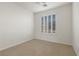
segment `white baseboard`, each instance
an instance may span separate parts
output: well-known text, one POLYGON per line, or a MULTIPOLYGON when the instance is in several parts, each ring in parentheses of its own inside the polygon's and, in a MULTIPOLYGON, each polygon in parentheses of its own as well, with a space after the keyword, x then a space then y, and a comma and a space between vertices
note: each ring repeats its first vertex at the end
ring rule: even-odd
POLYGON ((79 52, 78 54, 79 50, 78 52, 78 47, 73 45, 73 48, 77 56, 79 56, 79 52))
POLYGON ((26 40, 19 42, 18 42, 15 44, 10 45, 0 49, 0 51, 5 50, 7 49, 18 45, 29 41, 33 39, 28 39, 30 40, 26 40))
MULTIPOLYGON (((37 40, 41 40, 51 42, 62 44, 69 45, 73 46, 71 45, 73 44, 69 44, 62 42, 53 41, 49 40, 39 39, 37 40)), ((37 38, 36 37, 36 39, 37 39, 37 38)))

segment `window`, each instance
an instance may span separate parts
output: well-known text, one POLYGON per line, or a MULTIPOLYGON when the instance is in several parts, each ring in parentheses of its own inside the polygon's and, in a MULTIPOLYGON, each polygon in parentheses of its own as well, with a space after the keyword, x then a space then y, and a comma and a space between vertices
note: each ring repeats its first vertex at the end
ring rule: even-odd
POLYGON ((45 32, 47 32, 47 16, 45 16, 45 32))
POLYGON ((43 32, 43 16, 41 19, 41 32, 43 32))
POLYGON ((52 32, 55 33, 56 27, 56 15, 54 13, 53 15, 43 16, 41 18, 41 32, 45 32, 52 33, 52 32))
POLYGON ((49 15, 48 18, 48 32, 51 33, 51 15, 49 15))
POLYGON ((53 29, 53 33, 55 33, 56 27, 55 29, 56 25, 55 22, 56 24, 55 17, 55 13, 52 17, 53 21, 52 23, 53 25, 52 29, 53 27, 52 31, 53 29))

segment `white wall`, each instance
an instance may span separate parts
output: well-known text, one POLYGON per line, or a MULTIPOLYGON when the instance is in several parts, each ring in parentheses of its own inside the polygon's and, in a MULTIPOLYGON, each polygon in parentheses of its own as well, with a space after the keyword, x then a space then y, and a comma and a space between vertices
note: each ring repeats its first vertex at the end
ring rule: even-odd
POLYGON ((73 3, 73 25, 72 23, 73 27, 73 46, 77 55, 79 56, 79 3, 78 2, 74 2, 76 3, 73 3))
POLYGON ((39 12, 40 13, 35 13, 35 17, 34 15, 35 19, 34 21, 36 22, 34 23, 35 25, 35 39, 39 39, 53 42, 62 43, 70 45, 72 44, 72 4, 71 3, 60 7, 59 7, 45 11, 39 12), (52 15, 52 14, 56 14, 56 33, 50 33, 52 34, 48 33, 42 33, 41 30, 41 22, 40 24, 41 20, 41 16, 52 15))
POLYGON ((0 3, 0 50, 13 46, 21 43, 29 40, 33 39, 33 13, 29 11, 24 9, 13 3, 0 3))

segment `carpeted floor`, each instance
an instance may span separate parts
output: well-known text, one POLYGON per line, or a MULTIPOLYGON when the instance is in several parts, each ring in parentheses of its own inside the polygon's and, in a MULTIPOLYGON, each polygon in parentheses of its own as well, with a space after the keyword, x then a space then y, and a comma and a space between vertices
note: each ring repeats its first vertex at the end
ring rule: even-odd
POLYGON ((75 53, 72 47, 73 46, 63 44, 55 43, 53 43, 41 40, 34 40, 36 39, 29 41, 19 45, 9 48, 0 52, 0 55, 3 56, 75 56, 75 53))

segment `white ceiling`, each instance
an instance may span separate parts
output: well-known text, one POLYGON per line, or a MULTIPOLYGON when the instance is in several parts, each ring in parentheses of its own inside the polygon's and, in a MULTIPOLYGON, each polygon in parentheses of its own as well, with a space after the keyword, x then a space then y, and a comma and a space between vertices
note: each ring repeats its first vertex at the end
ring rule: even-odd
POLYGON ((50 8, 54 8, 58 6, 60 6, 64 4, 67 4, 69 2, 46 2, 47 6, 47 7, 42 6, 42 2, 41 4, 36 2, 17 2, 19 3, 15 3, 21 6, 26 9, 28 9, 33 12, 38 12, 50 9, 50 8))

